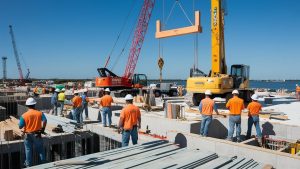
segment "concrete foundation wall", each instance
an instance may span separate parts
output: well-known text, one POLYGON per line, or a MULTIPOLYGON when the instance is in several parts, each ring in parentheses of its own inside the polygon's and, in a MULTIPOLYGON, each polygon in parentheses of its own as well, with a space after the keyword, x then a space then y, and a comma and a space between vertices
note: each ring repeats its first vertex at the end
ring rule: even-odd
POLYGON ((295 155, 291 155, 286 153, 274 151, 240 143, 234 143, 229 141, 212 138, 206 137, 202 137, 196 134, 183 133, 175 131, 169 131, 167 137, 169 141, 174 143, 179 144, 183 147, 186 147, 190 149, 198 149, 202 150, 215 152, 220 155, 229 156, 239 156, 253 159, 259 162, 273 165, 273 167, 278 168, 298 169, 300 165, 300 157, 295 155))
MULTIPOLYGON (((46 160, 49 162, 66 159, 93 153, 109 150, 121 147, 121 143, 108 137, 84 131, 83 132, 73 133, 66 134, 66 133, 61 134, 57 134, 56 136, 47 137, 43 137, 43 143, 46 155, 46 160)), ((8 169, 21 168, 25 160, 24 144, 23 140, 19 140, 10 142, 2 141, 0 145, 0 169, 8 169)), ((34 149, 33 160, 34 165, 38 164, 38 154, 34 149)))
MULTIPOLYGON (((142 113, 142 129, 146 131, 147 125, 151 133, 165 136, 169 131, 174 130, 181 132, 199 134, 200 130, 201 121, 184 121, 177 119, 168 119, 161 116, 154 115, 151 113, 142 113)), ((263 135, 270 135, 275 136, 281 138, 292 140, 296 140, 300 139, 300 126, 296 126, 277 123, 271 123, 265 120, 261 120, 260 124, 263 135)), ((211 137, 223 139, 227 137, 228 129, 228 118, 219 117, 214 119, 209 127, 210 127, 208 134, 209 137, 211 137)), ((93 108, 89 108, 89 113, 91 114, 90 118, 93 120, 97 120, 98 113, 99 109, 93 108)), ((248 126, 248 118, 242 118, 242 135, 246 135, 247 130, 248 126)), ((113 111, 112 120, 113 124, 118 124, 119 119, 119 115, 121 110, 113 111)), ((252 135, 256 135, 256 131, 254 125, 252 128, 252 135)))

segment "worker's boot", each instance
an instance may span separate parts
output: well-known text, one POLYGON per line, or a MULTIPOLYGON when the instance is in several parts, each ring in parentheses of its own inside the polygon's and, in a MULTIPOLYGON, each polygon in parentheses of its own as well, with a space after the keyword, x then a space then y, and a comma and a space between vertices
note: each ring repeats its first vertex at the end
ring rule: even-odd
POLYGON ((261 148, 262 146, 262 138, 257 138, 258 143, 261 148))

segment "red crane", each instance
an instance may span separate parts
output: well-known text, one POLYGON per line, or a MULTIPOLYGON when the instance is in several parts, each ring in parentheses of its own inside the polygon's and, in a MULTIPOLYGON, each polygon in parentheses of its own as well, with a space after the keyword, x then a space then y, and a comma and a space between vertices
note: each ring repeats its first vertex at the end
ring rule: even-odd
POLYGON ((19 75, 20 85, 25 85, 25 83, 31 83, 31 79, 30 81, 29 76, 30 72, 28 68, 27 70, 27 74, 25 76, 25 80, 24 78, 21 66, 18 52, 15 40, 14 31, 13 33, 12 25, 9 25, 9 32, 11 36, 13 48, 16 61, 18 69, 19 75))
POLYGON ((134 73, 138 59, 144 40, 148 27, 149 22, 155 2, 155 0, 144 0, 144 1, 139 17, 137 25, 135 29, 134 35, 131 46, 125 71, 122 77, 117 76, 105 67, 97 69, 99 73, 100 77, 96 78, 96 87, 110 88, 114 90, 120 89, 133 88, 140 88, 147 85, 147 79, 146 75, 142 74, 134 74, 134 73))
POLYGON ((12 26, 13 25, 9 25, 9 31, 11 36, 13 48, 15 57, 16 60, 19 73, 19 77, 20 81, 23 81, 24 77, 23 79, 23 74, 20 62, 18 53, 15 40, 13 31, 12 26))

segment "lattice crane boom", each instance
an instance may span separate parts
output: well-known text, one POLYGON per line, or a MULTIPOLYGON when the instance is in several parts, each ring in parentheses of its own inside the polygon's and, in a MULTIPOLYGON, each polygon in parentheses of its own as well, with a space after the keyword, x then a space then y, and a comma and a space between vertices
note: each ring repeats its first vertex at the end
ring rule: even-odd
POLYGON ((19 73, 19 78, 22 82, 24 78, 23 79, 23 74, 21 66, 19 57, 17 49, 14 35, 12 27, 12 25, 9 25, 9 32, 11 36, 13 48, 15 57, 16 60, 19 73))
POLYGON ((138 21, 137 26, 134 33, 134 38, 133 38, 131 47, 127 63, 124 75, 123 77, 130 79, 134 73, 138 59, 144 40, 148 27, 149 21, 151 17, 152 12, 155 2, 155 0, 144 0, 144 2, 138 21))

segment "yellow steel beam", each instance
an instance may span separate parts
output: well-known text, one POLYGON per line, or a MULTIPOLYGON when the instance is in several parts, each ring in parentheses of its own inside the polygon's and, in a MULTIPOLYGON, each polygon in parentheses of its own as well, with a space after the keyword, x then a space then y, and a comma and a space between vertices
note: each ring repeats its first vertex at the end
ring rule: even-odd
POLYGON ((195 11, 195 24, 192 26, 191 26, 180 28, 168 30, 161 30, 161 24, 160 20, 157 20, 156 23, 156 32, 155 36, 157 39, 171 37, 175 36, 179 36, 194 33, 200 33, 202 32, 202 28, 200 24, 200 13, 199 11, 195 11))

